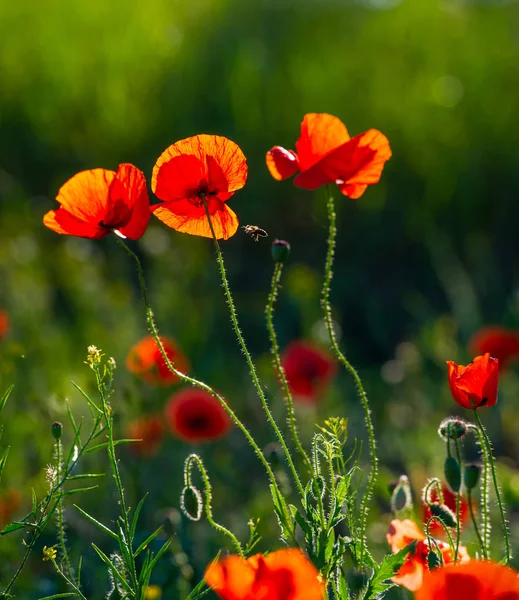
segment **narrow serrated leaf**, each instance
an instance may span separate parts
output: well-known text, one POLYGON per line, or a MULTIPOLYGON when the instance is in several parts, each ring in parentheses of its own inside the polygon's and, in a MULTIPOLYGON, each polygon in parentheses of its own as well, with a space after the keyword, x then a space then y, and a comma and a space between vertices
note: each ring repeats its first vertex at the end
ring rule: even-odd
POLYGON ((149 544, 157 537, 162 530, 164 526, 161 526, 155 530, 151 535, 146 538, 133 553, 134 557, 137 557, 140 553, 141 552, 146 549, 149 544))
POLYGON ((75 420, 71 410, 68 400, 66 401, 67 411, 68 417, 72 427, 75 434, 77 434, 78 428, 75 420))
POLYGON ((139 516, 149 492, 146 492, 139 502, 134 512, 130 529, 130 535, 132 542, 134 538, 139 516))
POLYGON ((119 572, 115 566, 101 549, 92 542, 92 546, 101 559, 110 569, 114 577, 119 581, 126 591, 128 593, 133 595, 130 587, 126 580, 119 572))
POLYGON ((1 480, 2 473, 6 463, 10 447, 8 446, 5 450, 1 458, 0 459, 0 478, 1 480))
POLYGON ((62 493, 60 497, 64 497, 76 494, 93 490, 98 488, 100 486, 94 485, 96 486, 92 486, 81 488, 77 488, 72 490, 68 490, 62 493))
POLYGON ((97 520, 77 505, 73 506, 88 520, 95 525, 102 531, 117 541, 119 539, 116 533, 97 520))
POLYGON ((86 474, 81 474, 68 476, 66 480, 67 482, 76 480, 87 479, 103 477, 105 476, 105 473, 100 473, 96 474, 84 473, 86 474))
POLYGON ((157 553, 151 560, 148 566, 148 571, 151 573, 157 563, 163 555, 169 548, 173 540, 172 538, 169 538, 163 545, 157 553))
POLYGON ((10 385, 12 386, 9 386, 0 399, 0 413, 2 412, 11 393, 14 388, 14 384, 10 385))
POLYGON ((102 410, 99 408, 81 388, 81 387, 72 381, 72 385, 78 390, 88 403, 94 411, 95 411, 100 414, 103 414, 102 410))
POLYGON ((0 535, 6 535, 13 532, 27 527, 26 523, 14 522, 5 527, 1 532, 0 530, 0 535))
MULTIPOLYGON (((99 444, 89 448, 84 452, 86 454, 94 451, 100 449, 108 447, 109 443, 110 442, 106 442, 99 444)), ((139 442, 142 440, 136 439, 121 439, 113 442, 114 446, 124 443, 132 443, 139 442)))

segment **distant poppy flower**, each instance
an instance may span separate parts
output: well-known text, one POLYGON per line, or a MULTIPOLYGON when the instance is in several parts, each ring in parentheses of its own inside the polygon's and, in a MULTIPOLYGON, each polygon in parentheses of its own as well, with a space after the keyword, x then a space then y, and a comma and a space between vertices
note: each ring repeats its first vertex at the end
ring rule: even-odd
POLYGON ((238 227, 238 219, 235 213, 226 205, 226 201, 237 191, 245 185, 247 174, 246 158, 236 143, 222 136, 203 134, 181 140, 167 148, 158 159, 153 170, 151 186, 153 191, 163 203, 153 207, 153 213, 168 226, 178 231, 204 237, 212 237, 204 203, 206 203, 215 234, 217 239, 227 239, 235 233, 238 227))
POLYGON ((43 218, 43 224, 57 233, 93 239, 100 239, 114 232, 131 239, 138 239, 144 234, 150 217, 149 199, 144 174, 132 164, 120 164, 117 172, 98 168, 77 173, 60 188, 56 199, 61 206, 58 210, 50 210, 43 218))
POLYGON ((265 555, 257 554, 247 559, 234 555, 229 556, 212 563, 206 570, 204 578, 208 586, 223 600, 322 600, 324 596, 324 583, 318 571, 300 550, 292 549, 284 549, 265 555))
POLYGON ((157 450, 164 436, 165 430, 165 426, 162 418, 157 415, 150 415, 135 420, 129 423, 127 427, 127 431, 129 439, 140 439, 140 442, 134 442, 130 447, 142 456, 149 456, 154 454, 157 450))
MULTIPOLYGON (((126 359, 126 366, 128 370, 148 383, 152 385, 171 385, 176 383, 180 380, 179 377, 170 371, 153 336, 149 335, 140 340, 137 344, 132 347, 126 359)), ((189 371, 189 363, 177 345, 172 339, 160 336, 167 356, 177 370, 185 374, 189 371)))
POLYGON ((7 312, 8 311, 2 310, 0 308, 0 340, 2 340, 6 335, 9 329, 10 323, 9 316, 7 312))
MULTIPOLYGON (((456 514, 456 494, 452 492, 446 483, 442 483, 441 485, 443 500, 443 504, 455 514, 456 514)), ((470 519, 470 514, 468 502, 464 495, 460 495, 460 526, 465 525, 470 519)), ((440 536, 446 534, 444 529, 435 518, 429 526, 430 533, 435 536, 440 536)), ((432 516, 431 510, 425 503, 423 506, 423 514, 424 526, 432 516)), ((439 502, 438 492, 435 486, 429 491, 429 498, 431 503, 439 502)))
POLYGON ((0 529, 4 526, 10 523, 13 519, 14 514, 19 508, 21 504, 21 497, 18 491, 14 490, 10 490, 0 495, 0 529))
MULTIPOLYGON (((417 541, 414 552, 409 554, 406 561, 393 578, 393 582, 414 592, 422 586, 424 572, 427 568, 427 560, 430 548, 426 537, 414 522, 408 519, 402 520, 395 519, 391 521, 388 533, 386 537, 393 553, 397 553, 412 542, 417 541)), ((453 551, 448 544, 440 540, 435 540, 441 552, 445 564, 453 562, 453 551)), ((465 547, 460 545, 458 552, 458 561, 465 562, 471 560, 465 547)))
POLYGON ((195 443, 211 442, 225 436, 231 428, 232 424, 230 418, 217 399, 208 392, 195 388, 186 388, 173 395, 166 404, 165 411, 166 420, 172 433, 186 442, 195 443))
POLYGON ((415 596, 416 600, 519 600, 519 580, 518 573, 509 567, 488 561, 474 560, 463 564, 449 564, 425 573, 422 587, 415 596))
POLYGON ((301 341, 294 341, 287 346, 281 357, 282 364, 290 389, 294 396, 304 402, 311 403, 315 402, 324 392, 336 373, 336 364, 333 358, 325 351, 309 342, 301 341))
POLYGON ((458 365, 452 361, 447 361, 448 369, 449 384, 452 395, 457 404, 464 408, 479 408, 485 406, 494 406, 497 402, 499 363, 497 359, 491 357, 488 352, 482 356, 478 356, 470 363, 466 366, 458 365))
POLYGON ((476 332, 469 342, 469 347, 473 354, 480 355, 488 353, 494 358, 498 359, 500 372, 502 371, 513 361, 519 359, 519 331, 512 330, 497 326, 487 326, 476 332))
POLYGON ((276 146, 267 152, 266 163, 271 175, 277 180, 282 180, 298 173, 294 181, 295 185, 302 188, 312 190, 329 183, 337 184, 342 194, 354 199, 360 198, 368 186, 379 181, 385 163, 392 155, 388 140, 382 133, 373 128, 350 139, 346 126, 336 117, 325 113, 319 114, 311 113, 304 116, 300 136, 296 143, 296 152, 276 146))

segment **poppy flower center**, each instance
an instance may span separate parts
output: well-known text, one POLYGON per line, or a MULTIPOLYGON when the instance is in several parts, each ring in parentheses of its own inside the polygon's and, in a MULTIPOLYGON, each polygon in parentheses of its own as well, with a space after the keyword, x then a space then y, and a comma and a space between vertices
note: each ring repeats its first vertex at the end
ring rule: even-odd
POLYGON ((195 189, 193 189, 189 195, 188 200, 191 204, 197 207, 202 207, 206 196, 213 197, 219 194, 219 191, 216 189, 211 189, 209 184, 207 180, 204 178, 199 181, 199 182, 195 189))
POLYGON ((209 419, 204 415, 194 415, 186 419, 187 425, 191 430, 198 431, 204 431, 208 427, 209 423, 209 419))

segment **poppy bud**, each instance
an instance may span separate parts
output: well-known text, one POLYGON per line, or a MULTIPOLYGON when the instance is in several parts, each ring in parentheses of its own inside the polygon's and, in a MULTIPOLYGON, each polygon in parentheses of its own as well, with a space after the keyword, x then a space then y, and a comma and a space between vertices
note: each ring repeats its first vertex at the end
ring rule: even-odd
POLYGON ((462 419, 458 417, 450 417, 443 420, 440 424, 438 431, 439 436, 446 441, 451 440, 457 439, 461 439, 465 435, 467 431, 467 422, 462 419))
POLYGON ((62 423, 56 421, 52 424, 51 429, 51 433, 55 440, 59 440, 61 438, 62 432, 62 427, 63 429, 62 423))
POLYGON ((428 554, 427 559, 428 566, 429 570, 432 570, 440 566, 440 561, 436 551, 435 551, 431 549, 428 554))
POLYGON ((451 456, 446 458, 444 465, 444 473, 445 479, 450 488, 454 493, 458 493, 461 487, 461 470, 460 466, 458 462, 454 457, 451 456))
POLYGON ((273 259, 275 263, 284 263, 288 257, 290 250, 290 245, 287 241, 275 239, 272 244, 271 251, 273 259))
POLYGON ((393 513, 395 513, 406 510, 412 510, 413 506, 409 479, 404 475, 402 475, 393 491, 391 499, 391 506, 393 513))
POLYGON ((199 489, 192 487, 186 487, 181 491, 180 506, 182 511, 187 518, 193 521, 197 521, 201 519, 203 508, 203 499, 199 489))
POLYGON ((456 519, 454 514, 447 506, 436 503, 429 503, 428 507, 432 515, 439 518, 444 522, 447 527, 456 527, 456 519))
POLYGON ((479 478, 481 469, 480 469, 479 465, 472 464, 464 466, 464 475, 463 473, 464 484, 467 490, 471 490, 477 486, 479 478))

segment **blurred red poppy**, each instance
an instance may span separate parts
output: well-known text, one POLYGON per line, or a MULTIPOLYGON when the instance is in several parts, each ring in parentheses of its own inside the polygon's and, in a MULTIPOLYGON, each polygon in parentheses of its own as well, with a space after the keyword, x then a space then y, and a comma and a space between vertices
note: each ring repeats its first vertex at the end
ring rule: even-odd
POLYGON ((10 320, 7 311, 0 309, 0 340, 2 340, 7 334, 9 330, 10 324, 10 320))
MULTIPOLYGON (((132 347, 126 359, 126 366, 128 370, 148 383, 152 385, 171 385, 180 381, 179 377, 170 371, 154 338, 150 335, 145 337, 132 347)), ((176 369, 185 374, 189 372, 190 368, 189 363, 175 342, 170 338, 160 336, 166 354, 176 369)))
POLYGON ((368 186, 379 181, 385 163, 392 155, 388 140, 382 133, 374 129, 350 138, 346 127, 338 118, 328 114, 311 113, 304 116, 300 136, 296 143, 296 152, 277 146, 267 152, 266 162, 271 175, 280 181, 298 173, 294 181, 295 185, 302 188, 312 190, 329 183, 336 183, 343 194, 353 199, 360 198, 368 186))
POLYGON ((56 210, 49 211, 43 218, 43 224, 57 233, 93 239, 103 238, 114 232, 131 239, 138 239, 144 234, 150 217, 149 199, 144 174, 132 164, 120 164, 117 172, 103 169, 95 169, 79 172, 66 182, 60 189, 56 198, 61 207, 56 210))
MULTIPOLYGON (((388 533, 386 537, 393 553, 397 553, 412 542, 417 541, 414 551, 407 556, 406 561, 391 580, 395 583, 404 587, 414 592, 422 586, 424 573, 427 569, 428 556, 430 547, 425 535, 411 519, 400 520, 396 519, 391 521, 388 533)), ((444 563, 453 562, 453 551, 450 545, 440 540, 435 540, 434 548, 439 548, 444 563)), ((470 558, 465 547, 461 545, 458 550, 458 561, 463 562, 469 561, 470 558)))
POLYGON ((195 388, 186 388, 173 395, 166 404, 165 411, 166 420, 172 433, 186 442, 195 443, 211 442, 225 436, 232 427, 232 423, 228 415, 217 399, 208 392, 195 388))
POLYGON ((313 403, 323 394, 336 373, 336 363, 332 356, 310 342, 300 341, 294 341, 287 346, 282 355, 281 360, 290 389, 295 398, 307 403, 313 403))
POLYGON ((257 554, 247 559, 234 555, 229 556, 212 563, 206 570, 204 578, 209 587, 223 600, 322 600, 324 596, 324 583, 317 569, 299 549, 284 549, 265 555, 257 554))
POLYGON ((449 564, 425 573, 422 587, 415 596, 416 600, 519 600, 519 577, 517 572, 506 566, 488 561, 479 561, 473 560, 463 564, 449 564))
POLYGON ((464 408, 479 408, 483 406, 494 406, 497 402, 499 363, 497 359, 491 357, 488 352, 482 356, 478 356, 470 363, 466 366, 458 365, 452 361, 447 361, 448 369, 449 384, 452 395, 457 404, 464 408))
POLYGON ((245 185, 247 174, 246 158, 236 143, 222 136, 203 134, 181 140, 167 148, 158 159, 154 167, 152 177, 152 190, 163 203, 153 207, 153 213, 168 226, 178 231, 207 238, 212 236, 204 205, 206 203, 217 239, 227 239, 235 233, 238 227, 238 219, 235 213, 226 205, 226 201, 237 191, 245 185))
MULTIPOLYGON (((455 514, 456 514, 456 494, 452 492, 446 483, 442 483, 441 487, 443 499, 443 504, 455 514)), ((470 519, 470 513, 467 499, 462 494, 460 497, 460 526, 465 525, 470 519)), ((437 536, 445 535, 445 531, 435 518, 429 526, 429 530, 432 535, 437 536)), ((424 526, 432 516, 431 510, 425 503, 423 506, 423 516, 424 526)), ((429 497, 431 503, 435 503, 439 502, 438 493, 436 487, 434 487, 430 490, 429 497)))
POLYGON ((140 439, 140 442, 136 442, 131 445, 131 449, 135 451, 142 456, 151 456, 157 451, 165 433, 165 425, 161 416, 157 415, 150 415, 135 420, 129 423, 127 427, 127 434, 130 439, 140 439))
POLYGON ((21 504, 21 496, 19 492, 15 490, 10 490, 3 493, 0 497, 0 529, 11 522, 15 513, 19 508, 21 504))
POLYGON ((504 370, 512 361, 519 359, 519 332, 514 330, 510 330, 499 326, 487 326, 476 332, 469 342, 469 348, 473 354, 480 355, 488 353, 494 358, 498 359, 500 371, 504 370))

